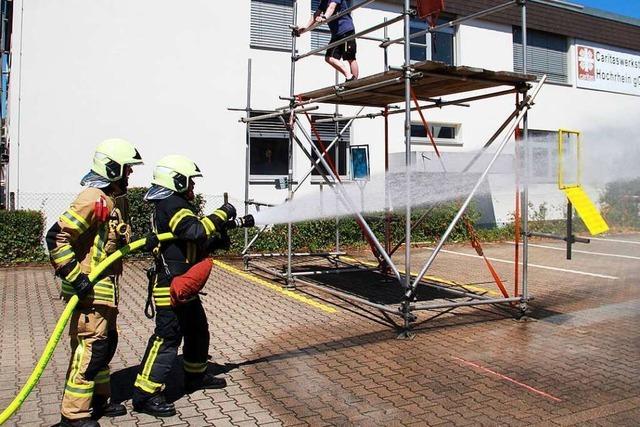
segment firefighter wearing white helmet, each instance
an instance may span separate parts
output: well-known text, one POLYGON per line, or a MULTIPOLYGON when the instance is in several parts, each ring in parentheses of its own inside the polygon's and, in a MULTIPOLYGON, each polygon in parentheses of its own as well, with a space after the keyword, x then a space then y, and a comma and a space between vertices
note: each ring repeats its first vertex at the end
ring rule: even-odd
POLYGON ((133 165, 142 164, 141 156, 131 143, 122 139, 109 139, 101 143, 95 151, 92 168, 80 181, 85 188, 47 233, 46 241, 55 273, 62 281, 62 296, 67 300, 75 294, 80 300, 70 322, 70 331, 72 354, 66 379, 61 410, 62 418, 60 426, 89 427, 100 425, 92 417, 125 415, 126 410, 123 405, 110 403, 110 379, 109 364, 115 352, 118 340, 116 325, 118 298, 118 278, 122 271, 122 264, 116 263, 100 275, 94 283, 89 282, 88 275, 101 261, 127 243, 130 235, 127 200, 124 196, 127 190, 128 178, 133 165))
MULTIPOLYGON (((133 397, 134 410, 159 417, 173 416, 176 412, 174 405, 167 402, 163 394, 166 382, 177 356, 178 347, 184 337, 183 362, 185 389, 188 393, 198 389, 224 387, 227 381, 207 373, 209 342, 208 322, 199 295, 209 276, 212 266, 210 255, 214 250, 228 248, 230 243, 226 230, 236 226, 236 209, 227 202, 208 216, 199 216, 197 208, 191 203, 194 198, 194 178, 203 176, 200 170, 192 160, 180 155, 172 155, 161 158, 154 170, 152 186, 144 198, 155 205, 152 220, 154 234, 147 237, 146 249, 154 253, 155 261, 149 283, 149 292, 146 313, 148 317, 153 317, 152 300, 155 307, 156 327, 150 339, 136 379, 133 397), (172 232, 176 237, 174 241, 159 243, 156 234, 172 232)), ((251 218, 243 218, 244 224, 251 225, 251 218)))

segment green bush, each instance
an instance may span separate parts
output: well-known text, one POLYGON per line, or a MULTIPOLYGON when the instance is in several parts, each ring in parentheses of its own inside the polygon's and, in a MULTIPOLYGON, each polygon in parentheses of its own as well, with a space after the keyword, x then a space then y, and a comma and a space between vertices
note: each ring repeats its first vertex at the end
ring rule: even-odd
POLYGON ((609 225, 624 228, 631 228, 636 229, 640 228, 640 178, 637 179, 624 181, 618 181, 607 184, 604 191, 601 196, 600 201, 602 204, 602 213, 609 225))
POLYGON ((8 264, 12 264, 43 261, 47 259, 43 244, 43 235, 45 224, 45 219, 43 214, 38 211, 10 211, 2 210, 0 213, 0 264, 4 265, 8 264))

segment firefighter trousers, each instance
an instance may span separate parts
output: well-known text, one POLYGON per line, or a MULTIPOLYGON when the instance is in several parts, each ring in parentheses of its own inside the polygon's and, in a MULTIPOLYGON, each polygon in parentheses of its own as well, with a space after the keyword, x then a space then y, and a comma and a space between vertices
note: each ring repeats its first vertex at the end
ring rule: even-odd
POLYGON ((108 399, 111 393, 109 364, 115 353, 118 341, 116 320, 118 311, 115 307, 97 305, 88 307, 80 307, 75 310, 70 321, 71 357, 69 364, 61 408, 61 414, 71 420, 89 417, 94 394, 108 399))
POLYGON ((177 350, 184 336, 183 357, 183 367, 186 377, 197 377, 206 373, 208 358, 209 341, 210 341, 207 318, 199 298, 192 301, 172 307, 158 307, 156 314, 156 325, 154 333, 149 340, 147 348, 136 378, 133 399, 134 405, 141 404, 152 395, 164 390, 166 381, 177 357, 177 350))

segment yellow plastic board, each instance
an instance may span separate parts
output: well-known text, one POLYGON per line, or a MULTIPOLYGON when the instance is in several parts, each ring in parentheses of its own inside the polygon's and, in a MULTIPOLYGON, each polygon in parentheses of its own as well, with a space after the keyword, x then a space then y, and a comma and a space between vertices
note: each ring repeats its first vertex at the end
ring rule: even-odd
POLYGON ((570 201, 592 236, 608 231, 609 227, 599 212, 595 205, 588 196, 584 190, 579 186, 568 188, 562 189, 570 201))

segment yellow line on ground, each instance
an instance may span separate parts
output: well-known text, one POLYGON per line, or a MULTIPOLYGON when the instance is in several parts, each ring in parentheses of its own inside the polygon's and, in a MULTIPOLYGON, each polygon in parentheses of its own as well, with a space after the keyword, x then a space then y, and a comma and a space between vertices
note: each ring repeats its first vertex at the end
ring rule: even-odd
MULTIPOLYGON (((453 287, 462 287, 466 289, 489 294, 490 295, 503 297, 501 293, 473 285, 462 285, 456 282, 445 279, 435 276, 425 275, 423 278, 426 280, 436 282, 436 283, 453 287)), ((348 261, 360 263, 366 265, 374 267, 378 265, 375 263, 350 257, 346 256, 341 256, 340 258, 348 261)), ((397 269, 402 274, 406 274, 406 271, 403 269, 397 269)), ((411 276, 417 277, 417 273, 411 272, 411 276)))
POLYGON ((271 290, 293 299, 297 301, 311 306, 327 313, 335 313, 339 310, 335 308, 318 302, 308 297, 299 294, 290 290, 284 289, 280 286, 260 278, 250 273, 245 272, 221 261, 213 260, 214 265, 228 271, 254 283, 264 286, 271 290))

